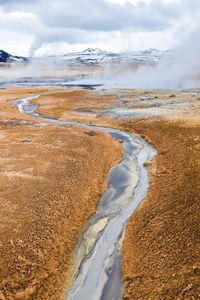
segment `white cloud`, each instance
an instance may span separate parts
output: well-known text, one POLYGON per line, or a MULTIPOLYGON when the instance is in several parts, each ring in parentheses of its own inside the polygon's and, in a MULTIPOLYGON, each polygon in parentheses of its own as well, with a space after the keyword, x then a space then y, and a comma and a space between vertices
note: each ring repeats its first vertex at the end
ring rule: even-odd
POLYGON ((141 49, 152 47, 163 49, 168 47, 173 44, 172 39, 173 33, 175 29, 179 28, 180 21, 182 21, 182 7, 190 4, 187 0, 183 0, 185 4, 177 0, 145 0, 141 1, 137 0, 75 0, 71 1, 59 0, 56 1, 52 0, 1 0, 0 6, 3 10, 0 11, 0 44, 5 46, 6 51, 6 43, 11 46, 11 39, 15 40, 15 49, 20 49, 18 36, 22 34, 26 36, 23 45, 19 54, 27 53, 27 48, 30 48, 30 53, 34 54, 36 50, 40 49, 37 53, 43 53, 42 48, 48 49, 52 47, 52 51, 58 51, 57 42, 61 47, 60 52, 67 48, 74 49, 76 44, 79 49, 86 46, 84 45, 97 46, 101 45, 108 50, 116 51, 127 50, 136 50, 140 47, 141 49), (1 33, 9 33, 7 39, 3 40, 1 33))

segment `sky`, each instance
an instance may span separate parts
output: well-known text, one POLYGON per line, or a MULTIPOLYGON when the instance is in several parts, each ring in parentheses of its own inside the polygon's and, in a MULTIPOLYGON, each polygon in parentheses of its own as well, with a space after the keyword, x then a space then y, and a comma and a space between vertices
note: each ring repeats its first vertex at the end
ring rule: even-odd
POLYGON ((83 50, 89 47, 95 47, 114 52, 143 50, 150 48, 155 48, 160 50, 173 49, 179 46, 182 41, 190 36, 194 36, 200 27, 199 17, 200 5, 199 0, 55 0, 0 0, 0 49, 4 50, 12 54, 26 56, 37 56, 55 54, 61 54, 83 50))

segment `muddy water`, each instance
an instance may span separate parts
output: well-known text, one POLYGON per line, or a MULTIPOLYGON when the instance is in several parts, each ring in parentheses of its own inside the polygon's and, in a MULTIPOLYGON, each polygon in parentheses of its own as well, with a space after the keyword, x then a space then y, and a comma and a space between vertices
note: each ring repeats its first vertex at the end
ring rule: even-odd
POLYGON ((123 141, 124 156, 120 164, 112 168, 109 172, 107 177, 108 183, 108 189, 100 199, 96 209, 96 214, 91 217, 83 230, 78 243, 74 252, 71 269, 69 275, 69 284, 66 290, 65 299, 81 300, 96 299, 122 299, 123 287, 121 271, 122 253, 122 245, 123 237, 126 225, 130 217, 145 197, 148 187, 148 172, 143 163, 149 161, 156 155, 156 150, 150 145, 145 142, 140 136, 118 130, 109 128, 97 127, 70 121, 64 122, 60 121, 55 118, 50 118, 35 112, 35 110, 39 105, 29 104, 30 100, 38 98, 41 95, 35 95, 11 102, 16 104, 20 112, 28 114, 38 118, 64 125, 75 125, 83 127, 89 130, 96 130, 105 131, 115 138, 123 141))

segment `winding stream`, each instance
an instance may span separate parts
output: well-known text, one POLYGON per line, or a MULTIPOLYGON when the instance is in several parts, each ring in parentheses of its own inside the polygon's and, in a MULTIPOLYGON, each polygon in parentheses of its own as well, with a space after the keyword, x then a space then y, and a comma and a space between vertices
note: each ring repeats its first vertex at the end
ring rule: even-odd
POLYGON ((13 101, 10 101, 16 104, 20 112, 33 116, 39 119, 44 119, 48 121, 63 125, 76 125, 91 130, 105 131, 115 138, 123 141, 122 145, 124 150, 124 154, 121 163, 112 168, 107 175, 108 185, 107 191, 102 195, 96 208, 96 213, 90 218, 82 232, 78 243, 74 252, 71 270, 69 276, 69 285, 66 289, 65 299, 73 300, 122 299, 123 287, 121 271, 122 255, 122 243, 126 225, 130 217, 136 210, 145 197, 148 187, 148 170, 143 164, 156 156, 157 152, 152 146, 148 144, 138 135, 110 128, 92 126, 76 122, 66 121, 67 122, 60 121, 55 118, 50 118, 35 112, 38 105, 29 103, 29 101, 40 97, 40 94, 13 101))

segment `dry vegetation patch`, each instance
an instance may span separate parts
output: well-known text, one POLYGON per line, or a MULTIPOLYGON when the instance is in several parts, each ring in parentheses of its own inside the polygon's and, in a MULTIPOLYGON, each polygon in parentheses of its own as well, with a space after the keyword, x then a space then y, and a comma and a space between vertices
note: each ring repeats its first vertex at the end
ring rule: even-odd
POLYGON ((106 188, 106 175, 111 166, 120 161, 122 152, 120 144, 107 134, 100 132, 94 135, 85 134, 84 130, 76 127, 41 126, 32 122, 1 120, 0 125, 0 139, 1 143, 0 156, 0 201, 1 205, 0 214, 0 299, 59 299, 64 291, 71 255, 80 233, 89 216, 94 213, 99 197, 106 188))
POLYGON ((147 197, 136 213, 131 218, 127 227, 123 249, 123 272, 125 284, 125 288, 124 299, 196 299, 200 297, 199 287, 200 271, 200 237, 199 233, 200 211, 200 172, 199 174, 200 160, 199 150, 200 142, 200 127, 191 122, 183 121, 169 122, 165 120, 156 121, 123 122, 122 127, 127 129, 144 135, 146 139, 157 147, 158 155, 154 161, 150 164, 150 187, 147 197))

